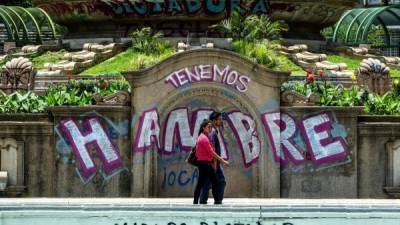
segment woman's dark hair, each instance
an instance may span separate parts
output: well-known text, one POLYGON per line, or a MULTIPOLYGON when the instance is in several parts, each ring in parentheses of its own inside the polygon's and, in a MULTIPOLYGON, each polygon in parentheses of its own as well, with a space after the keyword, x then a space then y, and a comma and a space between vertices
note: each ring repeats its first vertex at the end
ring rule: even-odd
POLYGON ((199 135, 203 132, 204 128, 210 123, 211 123, 211 121, 207 119, 204 119, 200 126, 200 128, 198 134, 199 135))
POLYGON ((218 117, 222 115, 220 114, 222 113, 215 111, 211 113, 209 117, 209 120, 213 121, 218 119, 218 117))

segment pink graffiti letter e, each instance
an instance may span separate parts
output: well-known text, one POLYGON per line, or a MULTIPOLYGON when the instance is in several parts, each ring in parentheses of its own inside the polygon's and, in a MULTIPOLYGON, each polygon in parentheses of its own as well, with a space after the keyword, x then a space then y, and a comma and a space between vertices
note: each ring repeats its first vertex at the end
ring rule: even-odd
POLYGON ((311 116, 303 119, 300 124, 300 128, 307 148, 310 153, 312 159, 315 164, 318 165, 322 163, 340 160, 346 156, 347 152, 347 146, 343 138, 339 137, 333 138, 330 132, 332 124, 331 118, 327 112, 325 112, 317 115, 311 116))

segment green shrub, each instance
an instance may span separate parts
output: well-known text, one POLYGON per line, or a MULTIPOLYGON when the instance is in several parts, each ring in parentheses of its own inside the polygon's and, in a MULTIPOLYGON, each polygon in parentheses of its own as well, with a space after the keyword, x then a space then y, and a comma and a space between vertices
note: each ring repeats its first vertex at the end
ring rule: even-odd
POLYGON ((119 91, 131 91, 128 82, 124 80, 104 80, 72 80, 65 84, 56 84, 50 86, 45 96, 38 96, 32 92, 15 92, 9 95, 6 94, 0 90, 0 113, 33 113, 46 112, 49 105, 50 106, 59 106, 63 105, 78 106, 90 105, 95 103, 93 98, 95 93, 100 93, 103 97, 119 91))
POLYGON ((356 85, 353 85, 350 89, 346 89, 341 85, 336 85, 330 82, 318 81, 309 82, 305 81, 290 81, 284 83, 281 87, 281 91, 294 91, 303 95, 308 96, 314 93, 319 97, 319 101, 315 104, 322 106, 339 106, 343 107, 364 106, 364 111, 367 113, 377 115, 400 115, 400 91, 399 82, 394 82, 392 90, 381 96, 375 93, 370 93, 356 85))
POLYGON ((267 45, 257 44, 253 42, 249 42, 244 40, 237 40, 232 43, 234 50, 250 60, 256 63, 264 65, 270 68, 277 64, 276 63, 272 57, 274 54, 271 50, 267 48, 267 45))
POLYGON ((374 93, 370 93, 368 96, 368 101, 366 101, 365 106, 365 112, 372 114, 385 115, 389 115, 400 114, 400 99, 398 95, 391 91, 388 92, 384 94, 385 95, 380 96, 374 93))
POLYGON ((266 39, 272 40, 280 38, 281 32, 288 30, 288 26, 282 21, 276 21, 272 22, 267 16, 263 15, 258 16, 256 15, 247 16, 237 11, 233 11, 228 19, 223 20, 218 24, 211 26, 210 29, 216 30, 225 33, 234 40, 240 40, 253 41, 257 42, 266 39))
POLYGON ((303 74, 304 70, 295 64, 289 59, 285 56, 281 54, 276 50, 279 43, 278 41, 271 41, 265 40, 258 42, 249 42, 242 39, 237 40, 232 42, 233 50, 238 53, 252 61, 256 63, 264 65, 268 68, 279 71, 290 71, 299 74, 303 74))
POLYGON ((34 92, 15 92, 9 95, 6 94, 0 90, 0 113, 37 113, 46 111, 47 107, 45 97, 41 96, 37 96, 34 92))
POLYGON ((51 106, 69 105, 74 106, 79 106, 90 105, 95 104, 94 97, 95 93, 99 93, 103 96, 106 96, 121 90, 130 91, 129 84, 124 80, 104 80, 72 80, 65 84, 60 85, 60 84, 50 86, 47 92, 46 99, 48 105, 51 106))
POLYGON ((133 47, 137 52, 141 52, 147 54, 158 54, 163 53, 168 47, 169 49, 169 43, 160 39, 164 36, 161 32, 153 33, 150 27, 146 27, 139 30, 139 29, 133 32, 131 36, 132 36, 134 40, 134 44, 133 47))
POLYGON ((342 85, 336 85, 332 82, 318 81, 309 82, 305 81, 290 81, 284 83, 281 88, 281 91, 294 91, 308 97, 312 94, 318 95, 319 101, 315 104, 322 106, 362 106, 367 100, 368 92, 364 89, 360 88, 357 86, 353 86, 349 89, 344 88, 342 85))

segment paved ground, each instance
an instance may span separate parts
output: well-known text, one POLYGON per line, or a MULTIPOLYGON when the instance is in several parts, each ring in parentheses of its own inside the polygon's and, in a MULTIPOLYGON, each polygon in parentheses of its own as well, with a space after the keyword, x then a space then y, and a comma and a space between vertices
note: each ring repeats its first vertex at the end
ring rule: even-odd
MULTIPOLYGON (((38 206, 42 205, 49 206, 59 206, 64 205, 93 207, 105 205, 120 206, 166 206, 170 205, 181 206, 192 206, 192 198, 2 198, 0 201, 0 209, 9 206, 38 206)), ((392 208, 400 208, 400 199, 274 199, 240 198, 228 198, 224 200, 223 205, 215 207, 239 207, 243 206, 280 207, 297 207, 301 208, 314 207, 354 207, 371 208, 375 207, 392 208)), ((213 206, 213 200, 210 198, 208 206, 213 206)))
POLYGON ((0 225, 45 225, 49 224, 64 225, 80 224, 85 225, 379 225, 400 225, 400 200, 356 199, 320 199, 316 200, 294 199, 225 199, 223 205, 193 205, 191 198, 65 198, 19 198, 15 199, 0 199, 0 225))

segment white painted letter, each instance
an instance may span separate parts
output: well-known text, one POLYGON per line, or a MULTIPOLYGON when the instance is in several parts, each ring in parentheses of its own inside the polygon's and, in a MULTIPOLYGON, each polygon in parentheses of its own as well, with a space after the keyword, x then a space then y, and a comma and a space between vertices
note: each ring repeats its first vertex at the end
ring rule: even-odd
POLYGON ((159 115, 157 110, 155 109, 150 109, 152 110, 145 111, 140 118, 140 119, 136 135, 136 138, 134 147, 134 151, 137 152, 144 152, 147 147, 151 146, 153 142, 155 142, 157 146, 158 149, 161 149, 161 145, 159 135, 160 137, 160 132, 159 115))
POLYGON ((236 111, 228 113, 229 124, 239 142, 245 167, 248 167, 258 159, 260 152, 261 145, 257 133, 255 121, 249 116, 242 113, 243 112, 236 111))
POLYGON ((84 125, 87 129, 88 132, 82 133, 75 122, 71 119, 66 119, 60 122, 60 130, 65 134, 66 138, 70 143, 72 147, 73 152, 78 161, 79 161, 83 176, 88 177, 92 176, 96 171, 96 166, 88 150, 87 145, 91 143, 96 150, 98 156, 102 162, 104 170, 107 174, 114 170, 122 167, 122 161, 119 154, 117 149, 112 143, 97 118, 89 118, 84 121, 84 125))
POLYGON ((213 79, 215 82, 217 75, 221 77, 221 82, 223 82, 224 78, 227 74, 228 73, 230 68, 229 65, 225 66, 223 70, 221 71, 218 66, 218 65, 214 64, 216 65, 213 65, 213 79))
POLYGON ((179 86, 177 82, 174 78, 175 75, 176 77, 176 72, 175 72, 171 74, 166 78, 165 82, 166 84, 170 83, 171 84, 176 88, 180 87, 179 86))
POLYGON ((322 163, 336 161, 345 158, 347 151, 347 146, 344 140, 340 137, 333 138, 330 133, 332 122, 331 118, 327 112, 312 116, 306 118, 301 121, 300 126, 305 143, 308 150, 314 163, 318 165, 322 163))
POLYGON ((200 127, 201 122, 209 116, 212 112, 212 110, 200 110, 195 112, 194 124, 192 124, 193 129, 190 129, 188 114, 188 108, 179 108, 171 111, 166 122, 164 133, 164 154, 171 154, 174 147, 175 136, 178 135, 178 139, 180 144, 180 148, 185 151, 190 151, 195 144, 198 136, 198 131, 200 127))
POLYGON ((211 67, 210 65, 199 65, 200 75, 202 81, 212 81, 211 67))
POLYGON ((293 144, 292 139, 295 134, 297 129, 296 124, 293 118, 289 115, 285 113, 275 112, 270 113, 266 113, 261 116, 262 121, 273 150, 274 160, 284 165, 288 165, 288 161, 285 156, 285 155, 293 161, 293 163, 297 165, 302 163, 305 159, 300 150, 293 144))

